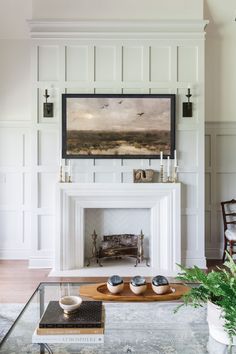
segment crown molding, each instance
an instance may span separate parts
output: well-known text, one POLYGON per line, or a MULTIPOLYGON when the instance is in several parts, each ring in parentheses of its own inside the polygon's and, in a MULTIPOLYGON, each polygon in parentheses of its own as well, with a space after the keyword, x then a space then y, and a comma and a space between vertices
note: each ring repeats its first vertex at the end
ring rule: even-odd
POLYGON ((168 20, 146 21, 142 21, 104 20, 91 20, 87 21, 71 20, 54 20, 46 19, 42 20, 38 19, 36 20, 28 20, 28 24, 30 29, 30 34, 31 38, 43 39, 44 38, 52 39, 75 38, 121 38, 128 37, 139 38, 172 37, 201 38, 205 35, 205 28, 209 22, 205 20, 168 20))

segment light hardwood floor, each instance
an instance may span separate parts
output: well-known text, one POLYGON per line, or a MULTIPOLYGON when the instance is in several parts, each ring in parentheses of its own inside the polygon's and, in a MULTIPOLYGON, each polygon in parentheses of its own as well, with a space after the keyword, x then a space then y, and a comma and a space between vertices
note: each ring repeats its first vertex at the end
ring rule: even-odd
MULTIPOLYGON (((107 280, 107 277, 97 278, 98 277, 82 278, 71 278, 49 277, 48 276, 50 269, 28 269, 28 261, 18 260, 0 260, 0 303, 25 303, 29 298, 32 294, 40 282, 50 282, 61 281, 65 282, 70 281, 103 282, 107 280)), ((212 260, 207 263, 210 270, 216 265, 223 264, 219 261, 212 260)))

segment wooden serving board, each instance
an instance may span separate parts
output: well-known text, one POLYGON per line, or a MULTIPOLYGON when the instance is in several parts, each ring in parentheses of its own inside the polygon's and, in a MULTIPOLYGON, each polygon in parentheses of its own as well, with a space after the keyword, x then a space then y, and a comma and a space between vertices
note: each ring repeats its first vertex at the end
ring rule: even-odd
POLYGON ((108 291, 106 283, 88 285, 84 285, 80 287, 80 296, 88 297, 95 300, 112 301, 123 301, 127 302, 128 301, 132 302, 139 301, 168 301, 177 300, 181 298, 183 294, 187 293, 190 289, 186 286, 182 284, 170 284, 171 291, 168 293, 162 295, 158 295, 153 292, 152 288, 150 283, 147 284, 147 289, 144 294, 140 295, 136 295, 130 290, 129 283, 125 281, 123 291, 119 294, 112 294, 108 291))

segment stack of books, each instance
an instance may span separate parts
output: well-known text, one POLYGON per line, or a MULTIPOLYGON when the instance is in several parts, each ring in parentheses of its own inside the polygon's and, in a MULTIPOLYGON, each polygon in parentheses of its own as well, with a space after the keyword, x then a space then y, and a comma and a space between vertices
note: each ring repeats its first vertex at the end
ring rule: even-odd
POLYGON ((93 344, 104 343, 104 310, 101 301, 83 301, 77 312, 66 316, 60 306, 58 301, 50 301, 32 337, 32 343, 84 343, 93 344))

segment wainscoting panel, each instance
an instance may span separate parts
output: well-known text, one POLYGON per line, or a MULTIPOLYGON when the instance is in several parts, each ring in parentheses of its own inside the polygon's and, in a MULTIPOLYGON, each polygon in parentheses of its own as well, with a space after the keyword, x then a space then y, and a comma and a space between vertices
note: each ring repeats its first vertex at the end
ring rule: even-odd
POLYGON ((65 51, 66 58, 65 79, 67 81, 83 81, 85 82, 89 80, 89 46, 85 45, 85 46, 82 45, 80 46, 71 45, 66 47, 66 53, 65 51))
POLYGON ((0 125, 0 259, 24 259, 29 257, 30 241, 28 230, 30 226, 30 219, 25 216, 29 213, 31 205, 31 182, 30 167, 31 159, 30 130, 27 123, 15 122, 1 122, 0 125))
POLYGON ((206 257, 216 259, 223 257, 223 222, 220 202, 234 198, 236 199, 236 158, 235 154, 236 148, 236 123, 226 123, 210 122, 206 124, 206 136, 205 140, 206 144, 206 153, 205 157, 206 171, 205 176, 206 226, 206 257))
POLYGON ((41 81, 57 81, 59 78, 59 47, 56 45, 43 45, 38 47, 38 80, 41 81))

